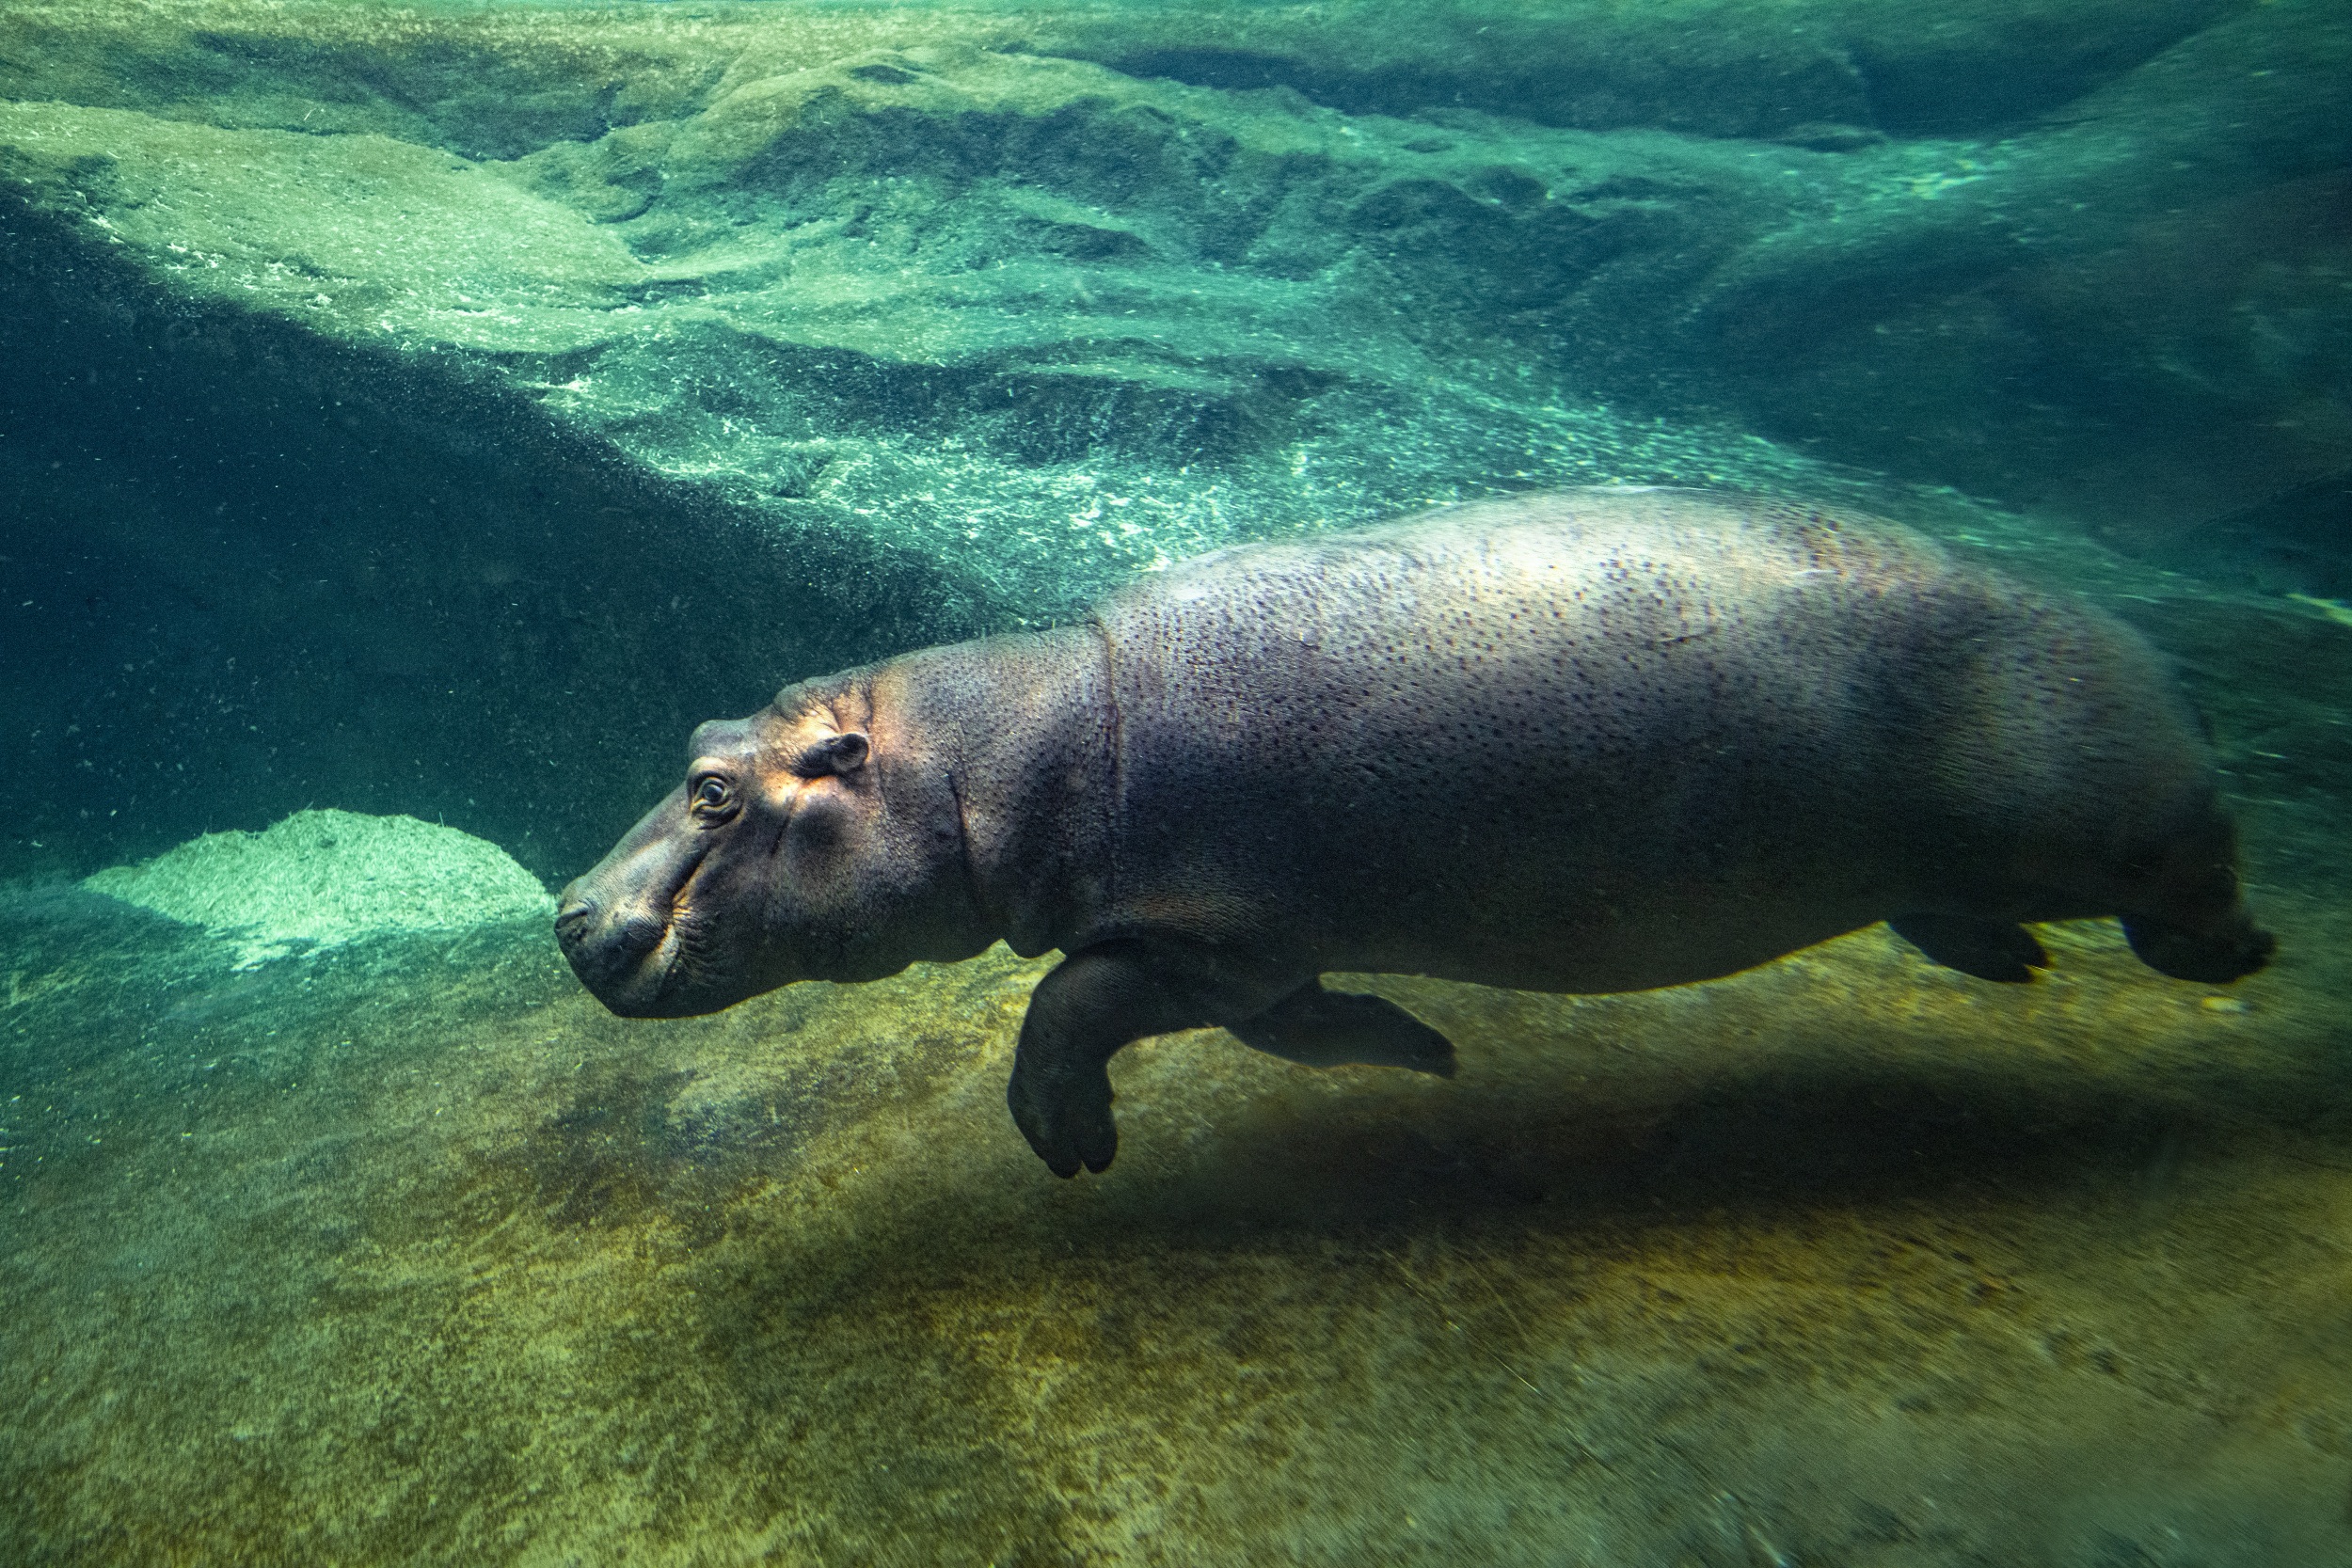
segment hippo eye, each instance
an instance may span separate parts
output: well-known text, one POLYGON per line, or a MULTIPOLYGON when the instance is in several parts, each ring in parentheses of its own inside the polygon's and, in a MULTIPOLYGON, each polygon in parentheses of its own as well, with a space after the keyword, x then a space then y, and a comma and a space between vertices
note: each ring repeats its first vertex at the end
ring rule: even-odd
POLYGON ((690 794, 690 808, 698 817, 710 821, 722 821, 733 816, 736 802, 734 791, 726 780, 716 774, 705 774, 691 784, 690 794))

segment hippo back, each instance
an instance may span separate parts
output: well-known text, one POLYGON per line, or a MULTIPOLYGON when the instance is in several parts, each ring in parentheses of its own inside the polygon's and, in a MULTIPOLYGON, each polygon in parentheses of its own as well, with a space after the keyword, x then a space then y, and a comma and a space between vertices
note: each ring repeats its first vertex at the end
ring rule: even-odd
POLYGON ((1567 492, 1466 506, 1359 532, 1239 547, 1194 560, 1111 596, 1096 614, 1109 655, 1116 758, 1108 891, 1088 938, 1152 933, 1280 952, 1315 968, 1427 973, 1544 990, 1629 990, 1729 973, 1962 888, 1972 902, 2009 900, 2025 919, 2098 912, 2076 875, 2042 877, 2043 862, 2078 863, 2086 837, 2162 837, 2213 790, 2198 742, 2146 648, 2115 623, 1955 563, 1932 544, 1885 523, 1814 509, 1674 491, 1567 492))

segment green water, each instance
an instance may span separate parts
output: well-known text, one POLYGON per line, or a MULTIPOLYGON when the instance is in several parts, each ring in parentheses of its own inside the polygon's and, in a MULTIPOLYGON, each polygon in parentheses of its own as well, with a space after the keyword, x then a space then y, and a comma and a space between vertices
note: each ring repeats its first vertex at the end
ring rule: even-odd
POLYGON ((2352 1560, 2352 10, 2338 0, 1689 0, 1196 5, 342 5, 223 0, 14 0, 0 14, 0 1551, 5 1563, 1478 1563, 2304 1568, 2352 1560), (1456 1041, 1458 1078, 1292 1067, 1200 1030, 1120 1055, 1120 1157, 1104 1177, 1053 1180, 1007 1118, 1002 1090, 1037 963, 992 953, 865 986, 796 985, 700 1021, 618 1021, 579 988, 547 929, 552 897, 669 786, 693 722, 754 710, 784 682, 933 641, 1068 621, 1105 587, 1203 549, 1525 489, 1595 483, 1705 484, 1861 505, 2121 615, 2162 649, 2207 722, 2275 963, 2230 988, 2158 977, 2104 920, 2043 928, 2054 966, 2031 987, 1971 981, 1874 927, 1723 982, 1598 999, 1362 977, 1456 1041))

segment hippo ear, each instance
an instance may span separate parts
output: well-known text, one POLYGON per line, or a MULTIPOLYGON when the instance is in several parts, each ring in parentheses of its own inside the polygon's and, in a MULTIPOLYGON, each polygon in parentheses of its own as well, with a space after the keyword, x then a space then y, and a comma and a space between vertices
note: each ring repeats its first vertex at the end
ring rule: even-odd
POLYGON ((812 779, 831 774, 848 774, 864 766, 869 752, 869 740, 864 733, 851 731, 831 736, 808 746, 792 764, 793 771, 804 778, 812 779))

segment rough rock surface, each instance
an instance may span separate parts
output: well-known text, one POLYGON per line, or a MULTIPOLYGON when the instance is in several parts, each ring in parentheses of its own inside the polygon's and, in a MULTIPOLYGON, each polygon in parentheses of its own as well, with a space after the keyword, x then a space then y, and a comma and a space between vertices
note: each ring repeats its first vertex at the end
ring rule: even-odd
POLYGON ((327 809, 299 812, 256 834, 235 831, 207 834, 137 865, 107 868, 83 879, 84 887, 224 938, 237 968, 383 935, 457 931, 505 922, 543 920, 553 913, 553 901, 541 884, 495 846, 441 825, 327 809))

